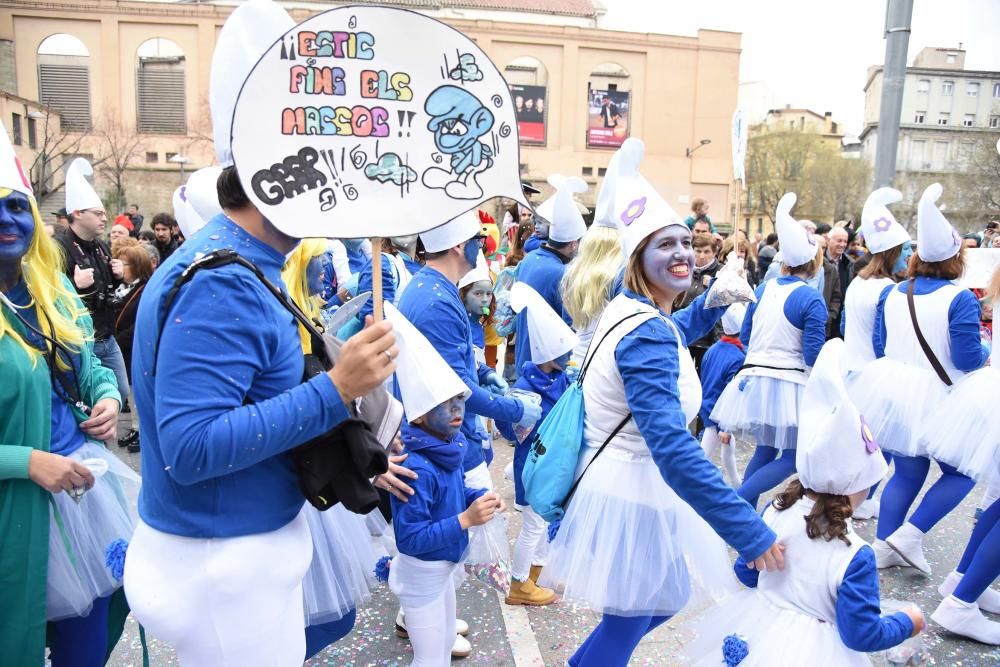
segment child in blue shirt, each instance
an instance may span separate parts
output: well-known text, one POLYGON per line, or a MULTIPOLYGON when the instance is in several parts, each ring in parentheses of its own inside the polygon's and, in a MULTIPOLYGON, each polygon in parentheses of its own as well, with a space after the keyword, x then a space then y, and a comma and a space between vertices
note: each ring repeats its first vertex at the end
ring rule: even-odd
POLYGON ((521 476, 531 445, 542 421, 569 386, 569 380, 565 372, 573 350, 578 342, 577 336, 539 293, 525 283, 515 283, 511 290, 511 306, 517 312, 526 311, 531 359, 523 364, 514 389, 537 394, 541 401, 541 419, 521 438, 517 438, 513 423, 497 421, 497 425, 502 435, 515 444, 514 475, 516 498, 523 519, 522 528, 514 548, 512 563, 512 585, 505 603, 513 605, 543 606, 555 602, 556 594, 550 589, 537 586, 537 580, 546 559, 548 548, 546 521, 527 504, 521 476))
POLYGON ((701 362, 701 378, 703 393, 699 416, 704 426, 704 430, 701 443, 707 459, 711 460, 717 451, 721 451, 722 469, 728 483, 734 487, 738 487, 740 483, 735 457, 735 446, 730 433, 719 432, 718 425, 710 416, 721 393, 734 378, 745 363, 746 352, 739 336, 746 310, 744 304, 734 304, 728 308, 722 319, 724 335, 709 347, 701 362))

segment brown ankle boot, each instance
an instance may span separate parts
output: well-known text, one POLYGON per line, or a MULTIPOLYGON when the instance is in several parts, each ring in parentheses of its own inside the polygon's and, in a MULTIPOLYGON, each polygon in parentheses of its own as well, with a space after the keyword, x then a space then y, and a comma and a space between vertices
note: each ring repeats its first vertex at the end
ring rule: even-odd
POLYGON ((523 582, 512 580, 510 591, 505 600, 506 604, 513 605, 544 606, 550 604, 556 600, 556 594, 550 589, 538 587, 532 580, 528 579, 523 582))
POLYGON ((538 580, 542 570, 542 566, 536 565, 532 565, 530 569, 529 579, 537 585, 538 580))

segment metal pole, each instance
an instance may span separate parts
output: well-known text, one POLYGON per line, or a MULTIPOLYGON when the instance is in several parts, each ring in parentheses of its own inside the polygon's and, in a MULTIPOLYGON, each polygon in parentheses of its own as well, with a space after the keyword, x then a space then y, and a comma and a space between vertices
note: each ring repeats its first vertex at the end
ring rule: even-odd
POLYGON ((906 68, 906 60, 913 5, 913 0, 887 0, 885 31, 886 46, 879 120, 877 131, 876 156, 874 173, 875 187, 891 186, 894 180, 902 102, 906 68))

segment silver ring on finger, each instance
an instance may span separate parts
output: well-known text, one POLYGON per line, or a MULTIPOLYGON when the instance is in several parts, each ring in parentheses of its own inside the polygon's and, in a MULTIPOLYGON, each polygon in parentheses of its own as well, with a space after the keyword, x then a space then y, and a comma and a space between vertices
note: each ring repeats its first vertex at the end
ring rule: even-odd
POLYGON ((388 358, 391 363, 394 359, 394 358, 389 350, 384 350, 384 352, 388 358))

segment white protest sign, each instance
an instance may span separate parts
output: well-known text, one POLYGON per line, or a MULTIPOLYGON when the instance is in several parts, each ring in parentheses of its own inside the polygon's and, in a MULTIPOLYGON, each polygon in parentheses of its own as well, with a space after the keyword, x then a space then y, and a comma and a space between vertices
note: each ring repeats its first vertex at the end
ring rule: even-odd
POLYGON ((354 6, 334 9, 312 17, 291 29, 263 55, 243 85, 233 116, 232 151, 245 191, 265 217, 291 237, 380 237, 408 235, 431 229, 493 197, 505 196, 526 204, 519 176, 519 150, 517 124, 508 86, 497 68, 472 40, 447 25, 414 12, 381 7, 354 6))
POLYGON ((1000 265, 1000 249, 990 248, 968 248, 964 250, 965 268, 964 274, 959 281, 960 286, 967 289, 982 289, 988 286, 995 271, 1000 265))
POLYGON ((737 108, 732 117, 732 134, 731 139, 734 181, 738 181, 745 182, 745 158, 747 150, 748 132, 748 128, 746 122, 745 111, 741 108, 737 108))

